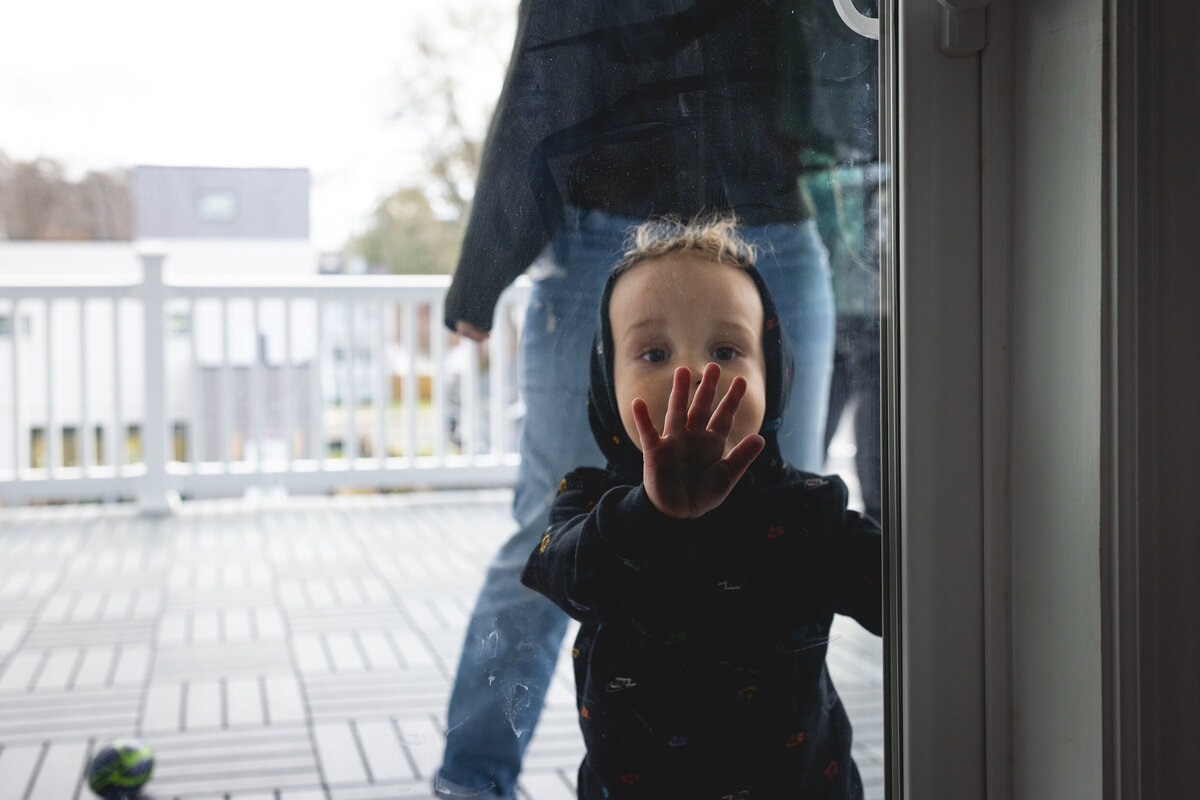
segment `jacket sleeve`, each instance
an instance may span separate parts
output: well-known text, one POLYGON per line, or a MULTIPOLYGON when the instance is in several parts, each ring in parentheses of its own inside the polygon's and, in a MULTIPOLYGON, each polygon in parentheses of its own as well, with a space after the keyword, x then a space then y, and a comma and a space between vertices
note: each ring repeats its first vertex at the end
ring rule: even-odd
POLYGON ((835 545, 835 582, 833 588, 836 612, 853 618, 869 631, 882 636, 883 593, 882 588, 882 540, 880 527, 874 520, 857 512, 846 510, 844 515, 842 532, 835 545))
POLYGON ((630 623, 647 635, 656 636, 672 625, 672 602, 664 601, 686 568, 672 556, 679 548, 679 539, 688 535, 690 522, 666 517, 653 506, 642 486, 613 485, 601 477, 607 473, 591 470, 577 470, 565 478, 551 511, 549 528, 528 559, 521 582, 549 598, 573 618, 592 625, 616 622, 630 623))
POLYGON ((722 560, 730 585, 745 584, 741 590, 721 596, 723 612, 711 617, 727 624, 724 636, 735 636, 739 627, 748 638, 774 639, 779 647, 801 650, 826 634, 827 617, 835 613, 850 616, 876 635, 881 631, 882 613, 880 530, 874 521, 847 509, 848 489, 839 477, 800 473, 781 484, 764 490, 758 497, 753 527, 745 527, 740 535, 748 550, 741 560, 731 551, 722 560))
POLYGON ((583 96, 582 82, 587 80, 586 49, 569 43, 568 37, 583 23, 569 7, 549 0, 521 0, 516 40, 502 91, 487 134, 470 215, 457 266, 445 301, 444 322, 451 330, 460 319, 487 331, 492 327, 494 308, 501 292, 529 266, 550 239, 561 207, 553 186, 538 177, 546 172, 535 163, 539 147, 549 136, 573 123, 583 96))

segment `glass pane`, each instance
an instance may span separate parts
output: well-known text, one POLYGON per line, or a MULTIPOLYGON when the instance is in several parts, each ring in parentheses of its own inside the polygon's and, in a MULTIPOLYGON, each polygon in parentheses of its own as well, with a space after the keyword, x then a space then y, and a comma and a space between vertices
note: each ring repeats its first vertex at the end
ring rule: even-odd
MULTIPOLYGON (((888 165, 880 158, 878 42, 863 35, 879 12, 877 0, 457 0, 419 5, 371 0, 312 10, 290 4, 217 2, 214 12, 185 19, 149 1, 105 6, 64 0, 11 10, 11 29, 42 32, 0 47, 0 290, 25 285, 0 303, 0 479, 8 502, 145 500, 148 489, 179 491, 206 522, 151 522, 160 545, 93 535, 96 564, 143 564, 148 588, 127 598, 130 619, 153 620, 156 642, 108 642, 111 659, 83 652, 70 667, 14 641, 12 662, 36 671, 0 679, 30 690, 43 673, 150 683, 135 729, 171 731, 156 779, 171 784, 171 745, 236 727, 239 738, 306 721, 314 735, 295 774, 188 782, 163 793, 320 792, 323 780, 362 794, 375 786, 537 798, 714 792, 716 797, 884 796, 881 616, 880 264, 888 165), (665 414, 679 366, 682 393, 744 398, 710 436, 689 436, 665 414), (277 505, 205 505, 208 498, 278 497, 277 505), (152 247, 166 256, 160 277, 140 254, 152 247), (53 295, 56 325, 36 325, 53 295)), ((102 619, 72 610, 111 602, 106 583, 48 601, 65 624, 102 619)))
MULTIPOLYGON (((490 324, 494 293, 520 273, 534 281, 523 341, 525 422, 513 548, 530 559, 495 563, 470 623, 448 718, 447 758, 440 776, 447 791, 508 786, 499 774, 478 768, 479 743, 500 726, 488 720, 488 698, 500 697, 516 739, 502 760, 516 770, 516 740, 533 729, 540 700, 536 654, 505 642, 544 641, 548 623, 536 622, 534 600, 522 600, 530 621, 497 616, 508 581, 524 566, 523 580, 580 622, 573 649, 577 716, 589 754, 579 775, 582 797, 716 785, 727 797, 748 790, 752 774, 769 797, 820 792, 882 798, 884 758, 879 530, 856 513, 813 523, 833 549, 803 559, 772 578, 754 537, 783 538, 811 498, 799 489, 848 485, 851 508, 880 519, 880 249, 885 168, 878 153, 878 44, 849 28, 842 17, 877 8, 787 1, 752 4, 642 2, 521 7, 514 53, 483 150, 472 210, 446 309, 447 321, 481 336, 490 324), (699 463, 675 451, 665 411, 675 367, 688 367, 693 381, 708 359, 748 379, 745 403, 760 416, 766 448, 743 480, 752 485, 696 508, 687 479, 699 463), (660 224, 664 215, 686 223, 713 214, 736 217, 771 295, 794 359, 776 384, 771 373, 785 362, 765 333, 759 382, 719 347, 728 318, 752 319, 724 273, 707 271, 694 227, 660 224), (621 499, 669 516, 705 515, 679 524, 621 509, 621 499), (786 697, 787 714, 755 716, 763 696, 786 697), (758 605, 784 583, 796 594, 792 605, 758 605), (679 460, 656 470, 646 449, 660 447, 679 460), (684 699, 714 708, 703 723, 684 707, 684 699), (479 641, 489 644, 482 677, 470 649, 479 641), (494 689, 493 677, 514 674, 535 678, 494 689), (815 588, 815 562, 837 576, 815 588), (721 546, 734 531, 744 539, 736 555, 721 546), (560 486, 547 521, 540 497, 560 486), (770 470, 777 455, 804 473, 770 470), (765 676, 790 669, 807 677, 777 681, 765 676), (828 710, 821 723, 800 722, 818 706, 828 710), (630 401, 637 395, 648 403, 641 420, 630 401), (698 589, 704 580, 728 593, 721 597, 698 589), (819 761, 799 765, 799 754, 820 752, 819 761), (619 261, 629 269, 614 281, 610 270, 619 261), (672 484, 688 503, 657 487, 672 484), (707 726, 738 732, 716 737, 707 726)), ((746 431, 735 415, 728 449, 746 431)))

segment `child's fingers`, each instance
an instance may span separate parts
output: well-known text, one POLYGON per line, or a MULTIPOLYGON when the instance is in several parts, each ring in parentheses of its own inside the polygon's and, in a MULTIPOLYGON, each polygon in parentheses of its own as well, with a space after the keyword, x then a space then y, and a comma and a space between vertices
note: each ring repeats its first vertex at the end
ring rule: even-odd
POLYGON ((723 436, 728 436, 733 426, 735 415, 745 394, 747 386, 745 379, 740 376, 734 378, 726 394, 713 414, 707 429, 723 436))
POLYGON ((705 368, 699 385, 694 396, 688 413, 687 426, 689 430, 703 430, 707 428, 712 412, 712 408, 720 375, 720 367, 715 363, 710 362, 705 368))
POLYGON ((740 443, 733 448, 725 459, 730 478, 730 485, 736 484, 741 478, 752 462, 762 451, 765 446, 765 440, 758 434, 748 434, 740 443))
POLYGON ((641 442, 643 453, 654 447, 660 438, 659 433, 651 419, 647 403, 641 398, 636 398, 633 402, 631 408, 634 420, 641 442))
POLYGON ((669 435, 684 429, 687 423, 687 405, 689 394, 691 378, 691 371, 686 367, 680 367, 675 370, 673 385, 665 417, 663 433, 669 435))

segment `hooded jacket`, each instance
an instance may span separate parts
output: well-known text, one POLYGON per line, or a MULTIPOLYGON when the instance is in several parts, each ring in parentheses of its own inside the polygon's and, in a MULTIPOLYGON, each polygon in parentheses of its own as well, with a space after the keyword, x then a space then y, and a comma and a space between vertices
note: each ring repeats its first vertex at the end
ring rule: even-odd
POLYGON ((587 752, 579 773, 580 798, 858 798, 863 790, 850 754, 851 726, 824 664, 833 613, 848 614, 877 635, 881 630, 881 531, 873 520, 847 509, 847 489, 839 478, 796 471, 780 458, 776 435, 789 384, 791 357, 773 303, 759 273, 749 270, 764 304, 763 349, 766 366, 766 405, 762 433, 767 445, 723 504, 696 520, 678 520, 659 513, 643 489, 641 452, 626 437, 615 400, 608 307, 616 277, 606 284, 591 361, 589 414, 594 434, 608 460, 607 469, 580 468, 563 479, 544 537, 529 559, 521 579, 582 623, 573 650, 578 712, 587 752))

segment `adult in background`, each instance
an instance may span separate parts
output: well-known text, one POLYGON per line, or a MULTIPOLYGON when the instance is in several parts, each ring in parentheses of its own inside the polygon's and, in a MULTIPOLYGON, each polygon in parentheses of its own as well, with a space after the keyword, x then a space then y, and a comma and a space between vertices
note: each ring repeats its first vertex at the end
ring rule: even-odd
POLYGON ((774 297, 797 359, 791 398, 779 437, 784 458, 802 470, 820 469, 834 338, 834 305, 826 258, 800 178, 814 152, 827 149, 831 133, 813 130, 810 111, 821 60, 811 50, 831 27, 832 5, 788 0, 522 0, 515 46, 489 133, 458 267, 446 300, 445 321, 450 328, 479 342, 487 337, 498 295, 528 268, 534 282, 523 333, 520 379, 526 407, 513 507, 517 530, 492 561, 469 623, 449 704, 445 753, 433 786, 439 797, 514 797, 523 754, 539 716, 569 618, 546 599, 520 585, 521 570, 546 527, 548 510, 562 476, 581 465, 604 466, 587 420, 588 354, 602 286, 623 251, 628 230, 643 220, 670 214, 685 219, 714 211, 737 215, 744 236, 759 249, 758 265, 774 297))
MULTIPOLYGON (((813 160, 824 159, 823 169, 805 169, 804 188, 813 201, 818 229, 828 252, 837 317, 834 364, 827 415, 825 447, 829 446, 844 414, 850 412, 855 441, 854 470, 859 483, 865 512, 874 519, 881 520, 880 363, 880 238, 883 219, 879 200, 888 169, 878 159, 878 52, 873 42, 843 39, 837 27, 817 25, 812 41, 829 43, 821 48, 821 78, 813 84, 810 109, 811 127, 825 143, 813 160)), ((872 0, 866 10, 872 14, 876 8, 872 0)))

